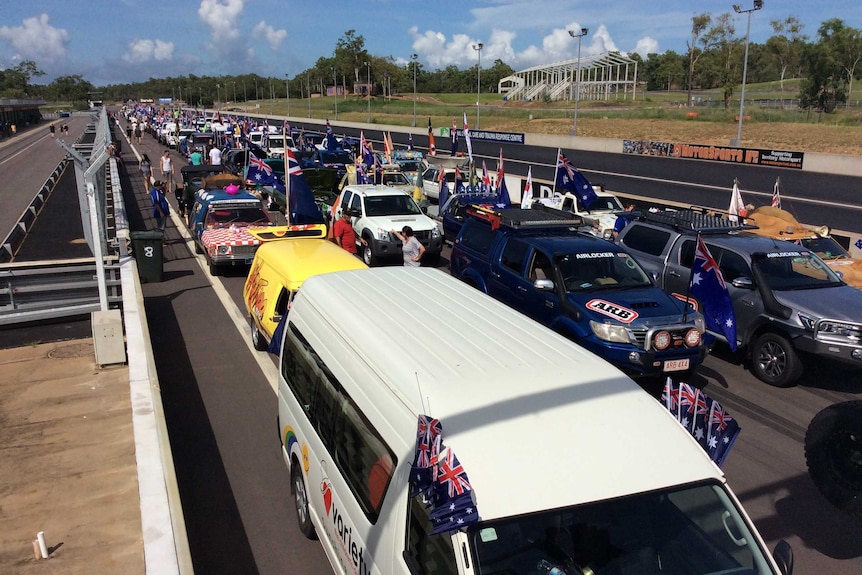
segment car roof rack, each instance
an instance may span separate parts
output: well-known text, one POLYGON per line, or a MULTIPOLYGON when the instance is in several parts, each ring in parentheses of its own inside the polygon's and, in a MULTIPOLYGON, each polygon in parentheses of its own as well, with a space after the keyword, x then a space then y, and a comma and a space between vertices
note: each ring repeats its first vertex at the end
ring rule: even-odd
POLYGON ((743 217, 741 222, 730 220, 730 213, 707 207, 693 205, 688 208, 640 212, 639 220, 655 223, 671 227, 678 230, 693 231, 703 233, 725 233, 731 231, 739 231, 757 229, 758 226, 748 223, 743 217))
POLYGON ((539 204, 533 205, 531 209, 523 209, 513 208, 499 209, 485 208, 474 205, 467 206, 467 214, 490 223, 493 229, 504 226, 514 229, 532 229, 553 227, 562 228, 579 227, 585 225, 583 218, 578 216, 539 204))

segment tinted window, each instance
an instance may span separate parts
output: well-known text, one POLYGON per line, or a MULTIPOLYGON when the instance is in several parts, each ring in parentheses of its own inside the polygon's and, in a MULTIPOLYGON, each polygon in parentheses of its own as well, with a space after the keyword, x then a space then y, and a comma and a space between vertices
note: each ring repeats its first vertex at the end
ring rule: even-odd
POLYGON ((503 251, 501 258, 501 265, 520 275, 523 268, 524 261, 529 250, 529 246, 522 241, 513 239, 508 241, 503 251))
POLYGON ((486 255, 489 253, 494 237, 494 231, 488 226, 477 221, 468 222, 464 227, 460 239, 461 245, 486 255))
POLYGON ((445 575, 457 573, 457 569, 451 537, 449 533, 430 535, 433 526, 429 518, 428 508, 424 505, 420 495, 410 499, 408 510, 407 539, 404 557, 410 568, 411 573, 422 575, 445 575))
MULTIPOLYGON (((718 263, 722 276, 726 282, 730 282, 740 277, 752 278, 752 276, 749 265, 743 257, 735 252, 715 245, 707 244, 707 248, 712 256, 718 263)), ((696 242, 693 240, 685 240, 680 249, 680 264, 687 268, 691 268, 693 264, 695 246, 696 242)))
POLYGON ((661 255, 671 235, 669 231, 649 227, 640 225, 630 225, 621 240, 622 244, 635 250, 656 256, 661 255))
POLYGON ((313 348, 294 325, 290 323, 283 347, 282 374, 288 386, 305 411, 309 421, 313 425, 334 462, 369 521, 375 524, 396 463, 394 453, 386 446, 378 433, 313 348))

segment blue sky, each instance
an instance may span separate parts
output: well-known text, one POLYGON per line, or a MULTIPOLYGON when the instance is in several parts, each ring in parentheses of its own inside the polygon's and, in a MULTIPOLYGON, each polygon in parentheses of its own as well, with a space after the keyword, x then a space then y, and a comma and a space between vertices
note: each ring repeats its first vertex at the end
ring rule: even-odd
MULTIPOLYGON (((581 41, 582 56, 613 50, 642 53, 671 51, 685 52, 693 15, 707 11, 714 16, 732 11, 733 0, 664 0, 658 3, 641 0, 309 0, 29 0, 0 0, 0 68, 12 67, 22 60, 32 60, 47 74, 35 82, 46 83, 59 76, 79 75, 97 86, 192 74, 214 76, 248 73, 277 77, 292 76, 313 65, 318 58, 331 56, 338 39, 351 28, 364 37, 368 51, 374 56, 391 56, 403 63, 415 52, 425 69, 474 66, 478 57, 471 45, 483 42, 482 65, 499 59, 518 69, 575 57, 578 45, 565 30, 586 27, 590 33, 581 41)), ((849 27, 862 28, 862 3, 831 0, 764 0, 764 7, 751 17, 751 41, 764 42, 773 32, 769 22, 796 15, 805 25, 804 32, 813 38, 822 21, 841 17, 849 27)), ((745 35, 746 15, 736 16, 737 36, 745 35)), ((738 0, 744 10, 753 7, 753 0, 738 0)))

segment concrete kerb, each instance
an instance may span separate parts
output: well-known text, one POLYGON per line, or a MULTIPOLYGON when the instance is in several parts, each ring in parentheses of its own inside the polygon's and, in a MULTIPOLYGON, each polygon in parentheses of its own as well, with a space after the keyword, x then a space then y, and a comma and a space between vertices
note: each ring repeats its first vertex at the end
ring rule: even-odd
MULTIPOLYGON (((194 573, 180 497, 163 409, 141 286, 136 263, 122 244, 120 263, 123 300, 123 318, 126 335, 134 437, 137 466, 146 575, 190 575, 194 573)), ((123 205, 121 185, 114 185, 113 189, 116 205, 123 205)), ((112 165, 112 177, 117 168, 112 165)))

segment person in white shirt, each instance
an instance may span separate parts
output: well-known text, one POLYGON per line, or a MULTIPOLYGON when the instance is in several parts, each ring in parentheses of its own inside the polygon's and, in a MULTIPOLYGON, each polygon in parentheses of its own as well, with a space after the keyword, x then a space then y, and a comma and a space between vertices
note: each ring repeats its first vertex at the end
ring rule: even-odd
POLYGON ((162 176, 162 180, 165 182, 166 192, 169 193, 173 190, 173 170, 172 161, 170 157, 170 151, 166 149, 160 159, 160 163, 162 176))
POLYGON ((209 152, 209 159, 211 165, 220 165, 222 160, 222 155, 220 150, 216 147, 212 147, 209 152))

